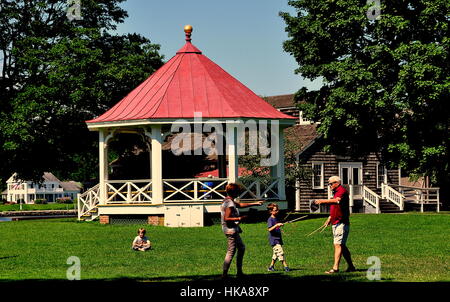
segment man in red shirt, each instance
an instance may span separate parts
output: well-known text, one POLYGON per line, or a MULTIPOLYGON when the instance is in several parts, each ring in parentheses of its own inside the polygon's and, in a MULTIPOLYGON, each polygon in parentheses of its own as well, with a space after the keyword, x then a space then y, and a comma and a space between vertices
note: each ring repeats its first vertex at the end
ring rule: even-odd
POLYGON ((346 245, 347 238, 348 238, 350 222, 349 219, 350 214, 349 209, 349 195, 347 190, 341 185, 341 179, 337 176, 333 176, 329 178, 329 185, 334 194, 332 199, 320 200, 315 201, 316 204, 330 204, 330 215, 324 225, 329 226, 327 225, 332 224, 334 249, 334 263, 333 268, 325 272, 327 274, 331 274, 339 272, 339 266, 342 255, 348 264, 347 272, 352 272, 356 270, 352 261, 350 252, 346 245))

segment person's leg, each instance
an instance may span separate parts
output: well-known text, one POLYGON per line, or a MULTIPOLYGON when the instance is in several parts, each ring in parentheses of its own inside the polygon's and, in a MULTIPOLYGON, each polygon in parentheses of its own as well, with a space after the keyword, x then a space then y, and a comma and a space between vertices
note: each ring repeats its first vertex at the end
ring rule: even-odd
POLYGON ((342 256, 342 245, 341 247, 342 242, 344 229, 344 225, 340 223, 332 226, 333 235, 334 255, 334 261, 332 270, 325 272, 328 273, 333 273, 339 271, 339 268, 340 260, 342 256))
POLYGON ((151 249, 151 243, 149 240, 149 242, 144 244, 143 246, 144 250, 148 250, 151 249))
POLYGON ((274 247, 276 247, 276 254, 278 259, 283 265, 285 269, 285 271, 288 266, 284 256, 284 252, 283 248, 281 244, 278 244, 274 247))
POLYGON ((242 269, 243 263, 243 259, 245 252, 245 246, 239 234, 236 234, 236 238, 237 256, 236 262, 237 266, 237 274, 239 275, 243 275, 242 269))
POLYGON ((347 271, 354 271, 355 269, 355 267, 353 263, 351 258, 351 254, 347 246, 346 245, 342 245, 342 254, 348 265, 348 267, 347 271))
POLYGON ((235 253, 236 249, 236 241, 234 235, 226 235, 227 239, 227 253, 226 253, 223 265, 223 277, 226 277, 231 263, 235 253))
POLYGON ((351 254, 346 244, 349 234, 350 227, 347 223, 343 228, 343 234, 341 242, 342 251, 342 255, 346 261, 348 265, 346 272, 351 272, 356 270, 351 258, 351 254))
POLYGON ((273 246, 272 247, 272 259, 270 265, 268 269, 269 271, 273 271, 274 270, 274 266, 277 259, 278 258, 276 250, 276 245, 275 245, 273 246))
POLYGON ((342 254, 342 248, 341 244, 334 244, 334 259, 333 270, 338 271, 339 269, 340 262, 342 254))

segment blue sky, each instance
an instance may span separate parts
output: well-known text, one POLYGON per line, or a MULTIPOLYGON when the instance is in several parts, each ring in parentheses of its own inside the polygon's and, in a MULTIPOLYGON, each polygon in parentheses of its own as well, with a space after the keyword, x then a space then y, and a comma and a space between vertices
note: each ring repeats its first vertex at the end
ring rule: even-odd
POLYGON ((130 14, 124 23, 119 25, 117 31, 121 33, 134 32, 139 33, 148 38, 153 42, 161 45, 160 53, 164 55, 167 62, 185 43, 183 27, 187 24, 193 25, 192 43, 196 46, 209 58, 257 94, 263 96, 267 96, 294 93, 303 86, 313 89, 320 87, 317 82, 312 83, 293 72, 298 66, 293 57, 283 51, 282 44, 288 37, 284 29, 286 24, 278 14, 281 10, 295 15, 295 10, 287 4, 288 0, 159 0, 129 0, 120 5, 130 14))

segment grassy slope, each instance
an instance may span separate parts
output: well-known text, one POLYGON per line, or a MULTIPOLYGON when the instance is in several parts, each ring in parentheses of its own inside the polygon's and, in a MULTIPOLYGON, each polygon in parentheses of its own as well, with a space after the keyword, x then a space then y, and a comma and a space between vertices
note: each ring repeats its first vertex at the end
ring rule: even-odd
MULTIPOLYGON (((160 281, 208 280, 215 279, 220 275, 226 247, 225 239, 218 225, 201 228, 172 228, 147 226, 148 234, 154 246, 154 250, 144 253, 131 251, 130 246, 139 225, 101 225, 97 222, 89 223, 65 219, 10 222, 0 223, 0 280, 47 279, 66 279, 67 257, 76 256, 81 259, 81 279, 108 279, 125 278, 160 281)), ((270 273, 265 270, 272 256, 264 223, 243 225, 243 239, 247 247, 244 263, 245 273, 260 278, 297 278, 307 280, 344 280, 367 281, 366 271, 371 265, 366 263, 368 257, 377 255, 381 260, 382 281, 450 281, 450 235, 448 231, 450 216, 431 214, 369 215, 353 214, 349 244, 355 264, 361 270, 355 273, 324 276, 322 272, 332 266, 332 249, 330 229, 309 237, 304 236, 322 224, 324 219, 312 219, 284 226, 285 253, 289 264, 294 270, 288 274, 280 272, 270 273)), ((340 269, 345 269, 346 265, 344 260, 340 269)), ((230 274, 235 272, 234 262, 230 274)))

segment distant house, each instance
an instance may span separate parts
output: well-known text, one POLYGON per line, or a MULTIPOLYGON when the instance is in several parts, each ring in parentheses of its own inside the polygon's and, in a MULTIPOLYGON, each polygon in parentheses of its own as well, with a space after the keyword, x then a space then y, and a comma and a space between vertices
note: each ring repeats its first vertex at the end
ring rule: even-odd
MULTIPOLYGON (((285 130, 285 138, 298 145, 297 160, 308 176, 307 179, 299 179, 296 184, 295 201, 295 210, 302 211, 309 211, 311 199, 327 199, 330 193, 327 186, 328 178, 337 174, 342 180, 343 185, 349 189, 351 194, 351 206, 353 212, 371 212, 375 213, 400 211, 404 210, 402 195, 392 187, 400 185, 400 169, 390 169, 384 164, 380 154, 375 150, 369 154, 358 158, 330 153, 323 151, 324 144, 322 138, 316 131, 318 124, 304 119, 301 111, 295 106, 293 94, 265 97, 266 101, 282 112, 299 118, 296 125, 285 130), (388 193, 391 195, 385 198, 388 193)), ((320 211, 328 211, 325 206, 320 211)))
POLYGON ((7 188, 2 195, 6 197, 6 201, 15 203, 19 202, 28 203, 34 203, 35 200, 39 199, 43 199, 49 202, 54 202, 59 198, 69 198, 73 200, 75 199, 77 195, 81 190, 81 186, 78 182, 70 181, 62 182, 51 173, 49 172, 45 172, 42 177, 43 181, 39 183, 18 179, 15 172, 7 181, 7 188))

